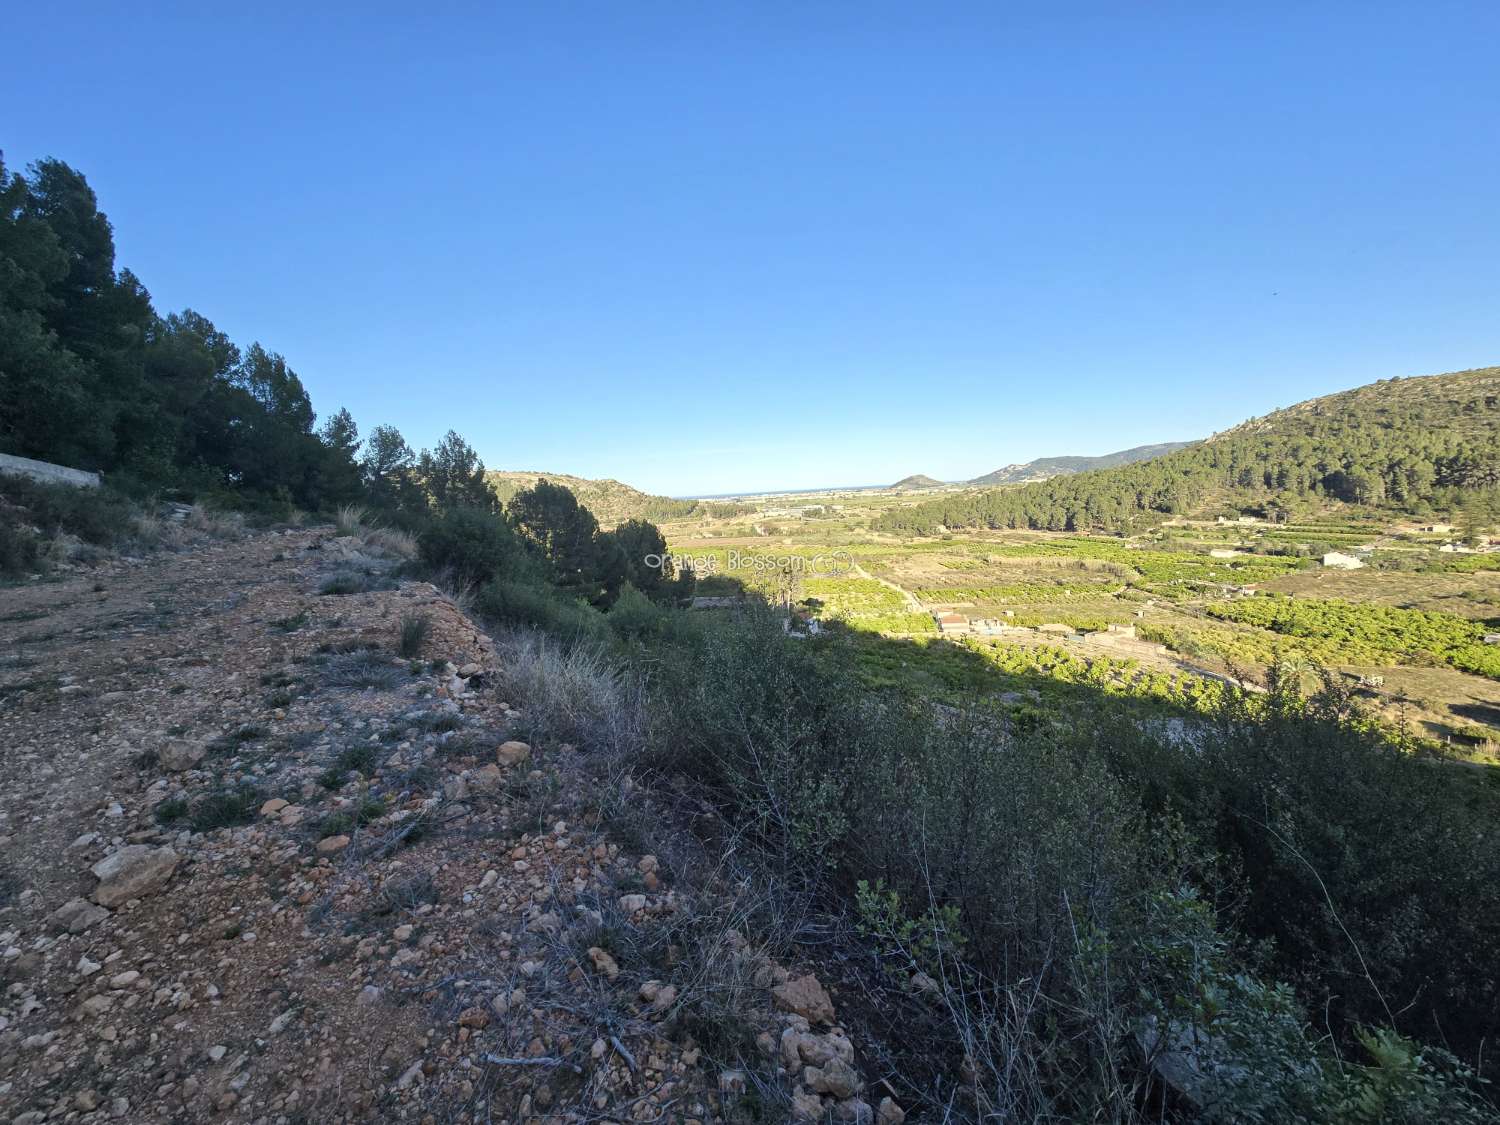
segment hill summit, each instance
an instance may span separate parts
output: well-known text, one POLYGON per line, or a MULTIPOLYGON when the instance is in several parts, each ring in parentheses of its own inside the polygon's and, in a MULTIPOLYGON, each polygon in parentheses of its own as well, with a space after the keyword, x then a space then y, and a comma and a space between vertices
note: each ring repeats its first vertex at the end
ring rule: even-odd
POLYGON ((661 520, 686 516, 696 507, 696 502, 646 493, 614 479, 589 479, 566 474, 531 471, 490 471, 485 472, 485 477, 503 502, 507 502, 519 492, 534 486, 541 478, 568 488, 581 504, 593 513, 602 527, 609 528, 629 519, 661 520))

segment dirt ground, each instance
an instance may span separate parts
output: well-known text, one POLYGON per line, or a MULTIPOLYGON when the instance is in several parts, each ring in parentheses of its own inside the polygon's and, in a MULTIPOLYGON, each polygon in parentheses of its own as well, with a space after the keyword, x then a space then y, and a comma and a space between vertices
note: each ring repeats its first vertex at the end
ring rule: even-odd
MULTIPOLYGON (((682 1028, 696 996, 671 976, 672 957, 646 958, 679 907, 676 871, 621 846, 584 797, 599 781, 570 745, 530 745, 527 714, 500 695, 496 645, 433 585, 390 578, 395 560, 327 528, 259 533, 0 590, 0 1121, 248 1122, 721 1120, 745 1096, 746 1077, 711 1059, 682 1028), (397 656, 404 621, 427 620, 419 658, 397 656), (343 576, 348 594, 319 592, 331 576, 343 576)), ((783 1080, 779 1097, 808 1114, 832 1111, 838 1091, 799 1088, 800 1065, 778 1065, 779 1035, 809 1030, 793 1004, 773 1013, 773 993, 790 975, 723 929, 709 960, 755 979, 744 1017, 760 1061, 783 1080)), ((815 1042, 847 1043, 836 1026, 815 1042)))

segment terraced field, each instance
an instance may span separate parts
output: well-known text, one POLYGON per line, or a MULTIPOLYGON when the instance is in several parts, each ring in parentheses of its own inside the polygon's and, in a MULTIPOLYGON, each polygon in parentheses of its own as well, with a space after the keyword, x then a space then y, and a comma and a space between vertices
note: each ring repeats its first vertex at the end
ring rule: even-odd
POLYGON ((747 520, 764 534, 726 536, 746 529, 745 520, 666 526, 674 551, 741 567, 720 572, 747 587, 791 596, 809 615, 867 638, 860 659, 876 685, 920 680, 928 690, 1011 691, 1019 673, 1008 664, 1020 660, 1031 680, 1083 676, 1070 662, 1036 657, 1033 637, 1098 665, 1106 681, 1132 684, 1130 693, 1164 703, 1198 697, 1171 679, 1227 676, 1254 685, 1279 661, 1321 665, 1359 681, 1361 694, 1389 721, 1488 756, 1500 741, 1500 647, 1483 644, 1484 633, 1500 627, 1500 554, 1465 554, 1443 547, 1450 537, 1362 520, 1320 519, 1281 525, 1204 522, 1171 524, 1133 541, 1097 536, 1010 532, 901 541, 860 530, 860 519, 878 511, 880 500, 864 497, 853 507, 814 519, 747 520), (1316 557, 1326 550, 1367 548, 1368 567, 1350 572, 1323 568, 1316 557), (988 623, 970 640, 936 637, 939 612, 988 623), (1109 646, 1027 632, 1045 624, 1085 634, 1114 627, 1109 646), (1160 682, 1108 666, 1115 650, 1167 680, 1160 682), (834 555, 850 564, 844 573, 818 569, 834 555), (744 563, 744 559, 783 559, 781 569, 744 563), (882 637, 905 641, 907 647, 886 650, 876 642, 882 637), (802 573, 788 581, 786 559, 802 573))

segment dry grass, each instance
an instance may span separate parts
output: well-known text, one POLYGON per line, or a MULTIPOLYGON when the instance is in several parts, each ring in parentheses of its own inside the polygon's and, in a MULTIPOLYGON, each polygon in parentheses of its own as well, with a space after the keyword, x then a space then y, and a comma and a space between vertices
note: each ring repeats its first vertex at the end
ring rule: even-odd
POLYGON ((359 538, 362 548, 378 556, 399 558, 405 560, 416 557, 418 546, 415 536, 403 530, 368 522, 370 515, 369 510, 360 505, 350 504, 339 507, 335 515, 335 525, 341 535, 359 538))
POLYGON ((582 749, 622 756, 637 751, 644 744, 647 720, 644 687, 638 679, 614 665, 601 650, 583 645, 567 648, 543 634, 516 632, 498 637, 501 673, 497 687, 502 697, 519 705, 525 713, 534 743, 569 742, 582 749))
POLYGON ((242 515, 215 510, 200 503, 192 506, 184 522, 185 527, 217 539, 229 539, 238 538, 244 531, 244 520, 242 515))
POLYGON ((358 535, 363 529, 363 521, 368 511, 361 505, 348 504, 340 507, 337 511, 335 517, 335 524, 340 533, 344 535, 358 535))
POLYGON ((362 530, 361 535, 366 547, 374 549, 382 554, 408 560, 417 556, 418 544, 415 536, 400 529, 385 527, 375 527, 362 530))

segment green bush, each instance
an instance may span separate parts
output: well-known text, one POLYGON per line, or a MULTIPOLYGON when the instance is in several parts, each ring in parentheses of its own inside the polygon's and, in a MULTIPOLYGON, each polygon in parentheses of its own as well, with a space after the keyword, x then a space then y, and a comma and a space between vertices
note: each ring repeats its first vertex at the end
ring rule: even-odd
POLYGON ((0 576, 19 577, 46 567, 49 540, 59 535, 71 535, 95 547, 112 546, 131 533, 134 508, 127 497, 109 488, 88 489, 45 484, 14 476, 0 475, 0 576))
POLYGON ((318 588, 318 594, 326 596, 345 596, 393 588, 394 583, 388 579, 367 572, 363 573, 344 569, 322 580, 318 588))
POLYGON ((1370 726, 1344 689, 1329 679, 1319 694, 1303 700, 1286 677, 1273 677, 1273 691, 1263 699, 1238 699, 1226 693, 1219 715, 1194 731, 1192 753, 1124 727, 1091 735, 1108 747, 1112 764, 1149 816, 1180 815, 1195 838, 1219 857, 1215 864, 1242 904, 1237 924, 1250 938, 1270 943, 1276 973, 1296 985, 1306 1004, 1350 1024, 1387 1024, 1392 1010, 1402 1010, 1399 1028, 1418 1035, 1440 1026, 1450 1046, 1467 1052, 1500 1029, 1500 842, 1492 828, 1497 811, 1493 790, 1468 769, 1423 759, 1370 726))
POLYGON ((417 613, 406 613, 400 619, 399 628, 398 652, 402 657, 413 658, 421 655, 432 629, 432 621, 429 615, 417 613))
POLYGON ((668 613, 627 581, 607 616, 607 624, 619 637, 630 639, 643 639, 662 636, 667 628, 668 613))
POLYGON ((220 828, 233 827, 249 823, 253 820, 263 800, 261 793, 254 786, 244 785, 236 788, 219 790, 200 799, 191 811, 190 826, 194 832, 207 832, 220 828))
POLYGON ((418 537, 422 562, 429 568, 450 573, 461 585, 484 585, 502 577, 507 579, 530 578, 538 573, 538 567, 525 545, 501 516, 471 508, 457 508, 433 520, 418 537))
POLYGON ((20 477, 0 475, 0 499, 25 510, 27 521, 49 537, 60 532, 70 534, 97 546, 111 546, 130 530, 133 507, 128 498, 109 488, 78 488, 65 485, 45 484, 20 477))
POLYGON ((976 1112, 1000 1119, 1103 1119, 1132 1094, 1119 1060, 1145 1017, 1210 1030, 1221 1064, 1211 1121, 1419 1121, 1428 1106, 1451 1103, 1462 1121, 1472 1079, 1440 1053, 1393 1038, 1392 1062, 1359 1069, 1324 1056, 1303 1015, 1315 1010, 1354 1052, 1363 1026, 1425 1035, 1435 1026, 1468 1058, 1497 1027, 1500 848, 1491 829, 1495 799, 1465 771, 1421 760, 1388 741, 1331 687, 1310 701, 1281 685, 1263 700, 1216 691, 1178 737, 1140 720, 1096 667, 1060 651, 1087 705, 1055 705, 1044 721, 1017 725, 1010 714, 959 701, 935 721, 930 700, 862 689, 839 640, 788 642, 771 612, 715 615, 697 643, 660 646, 651 763, 693 778, 787 882, 840 899, 868 880, 863 909, 876 963, 959 982, 948 1010, 962 1012, 947 1046, 925 1041, 913 1066, 942 1053, 996 1061, 995 1083, 976 1088, 976 1112), (1020 1058, 1025 1075, 1002 1084, 1001 1069, 1020 1058), (909 923, 895 916, 901 902, 918 905, 909 923))
POLYGON ((481 614, 497 622, 538 628, 566 638, 600 636, 605 619, 600 612, 582 603, 570 601, 553 588, 539 583, 500 580, 490 583, 479 592, 476 604, 481 614))
POLYGON ((0 576, 19 577, 33 572, 37 569, 42 557, 42 544, 33 532, 0 518, 0 576))

